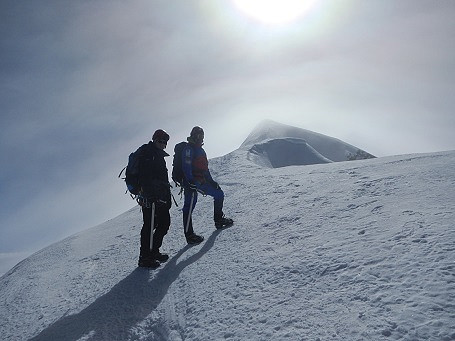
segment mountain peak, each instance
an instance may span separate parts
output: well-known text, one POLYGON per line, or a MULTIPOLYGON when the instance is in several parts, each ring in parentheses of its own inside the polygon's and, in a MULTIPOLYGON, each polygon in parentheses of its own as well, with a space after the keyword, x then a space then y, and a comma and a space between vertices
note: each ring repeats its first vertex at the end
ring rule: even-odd
POLYGON ((275 138, 293 137, 297 137, 299 131, 306 131, 306 130, 292 126, 280 123, 269 119, 265 119, 258 124, 252 131, 248 136, 244 142, 242 143, 241 148, 250 147, 255 144, 261 142, 275 138))
POLYGON ((268 165, 272 167, 279 167, 291 165, 303 165, 354 160, 361 159, 373 158, 374 156, 354 146, 335 138, 304 129, 284 124, 270 120, 264 120, 257 125, 242 144, 239 149, 247 150, 254 155, 253 160, 262 165, 268 165))

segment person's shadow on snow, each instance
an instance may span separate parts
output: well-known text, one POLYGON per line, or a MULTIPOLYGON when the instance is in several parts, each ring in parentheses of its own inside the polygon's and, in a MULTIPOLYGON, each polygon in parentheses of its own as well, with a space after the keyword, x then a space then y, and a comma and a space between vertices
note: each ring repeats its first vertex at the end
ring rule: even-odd
MULTIPOLYGON (((163 266, 153 271, 157 271, 156 276, 150 281, 150 272, 146 269, 138 268, 117 284, 107 293, 99 298, 85 309, 76 314, 63 317, 28 341, 54 340, 65 341, 75 341, 83 338, 84 341, 125 340, 131 335, 131 330, 153 312, 162 301, 171 285, 185 268, 198 260, 213 247, 216 238, 221 231, 216 229, 198 252, 179 263, 177 261, 191 246, 187 245, 182 249, 163 266)), ((159 334, 160 326, 154 330, 159 334)), ((165 335, 159 335, 160 339, 164 339, 165 335)), ((153 339, 157 338, 156 334, 153 339)))

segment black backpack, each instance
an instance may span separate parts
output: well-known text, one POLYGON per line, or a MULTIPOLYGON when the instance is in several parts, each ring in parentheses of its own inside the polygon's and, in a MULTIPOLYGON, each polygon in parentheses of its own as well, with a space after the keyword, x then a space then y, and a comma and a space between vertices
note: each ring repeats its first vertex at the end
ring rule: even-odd
POLYGON ((140 162, 143 155, 143 146, 137 150, 129 155, 128 164, 127 166, 123 168, 119 175, 119 179, 125 170, 125 177, 121 179, 125 180, 127 188, 127 192, 130 192, 132 196, 138 196, 140 189, 139 178, 140 162))
POLYGON ((184 178, 183 168, 182 161, 182 153, 183 149, 189 144, 186 142, 180 142, 175 146, 174 151, 173 160, 172 179, 178 186, 182 186, 182 185, 184 178))

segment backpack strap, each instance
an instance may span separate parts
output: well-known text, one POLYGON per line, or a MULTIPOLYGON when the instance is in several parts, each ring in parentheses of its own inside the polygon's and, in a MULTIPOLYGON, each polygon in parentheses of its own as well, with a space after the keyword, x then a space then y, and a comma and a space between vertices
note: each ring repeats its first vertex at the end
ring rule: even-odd
MULTIPOLYGON (((121 171, 118 176, 118 178, 120 178, 123 172, 126 170, 127 166, 125 166, 121 171)), ((124 177, 123 179, 125 179, 124 177)))

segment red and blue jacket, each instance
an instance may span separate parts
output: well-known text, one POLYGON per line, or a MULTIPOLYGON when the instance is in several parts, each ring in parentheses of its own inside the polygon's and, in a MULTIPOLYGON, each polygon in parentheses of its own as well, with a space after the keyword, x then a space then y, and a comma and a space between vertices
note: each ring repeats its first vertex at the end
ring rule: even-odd
POLYGON ((205 184, 204 183, 213 181, 213 180, 208 167, 208 160, 205 152, 201 145, 197 145, 192 143, 188 143, 184 148, 182 152, 182 166, 184 175, 187 182, 194 183, 205 184))

